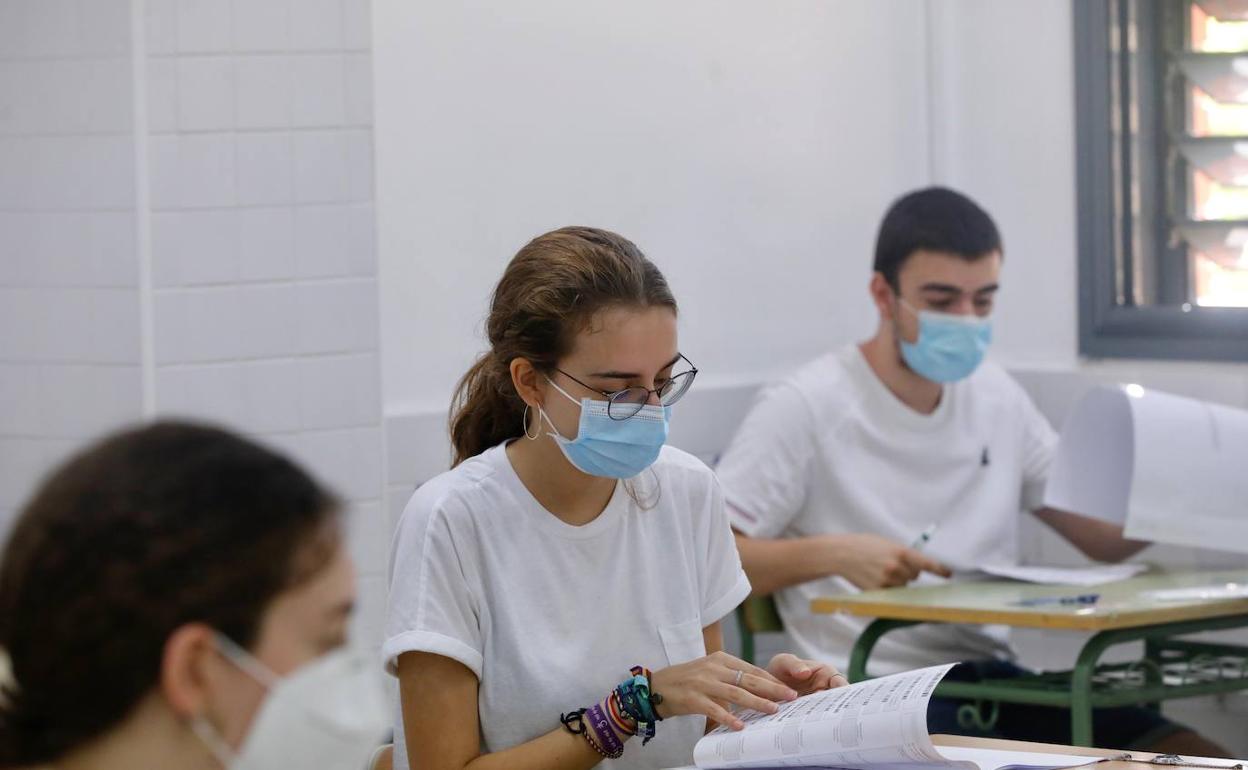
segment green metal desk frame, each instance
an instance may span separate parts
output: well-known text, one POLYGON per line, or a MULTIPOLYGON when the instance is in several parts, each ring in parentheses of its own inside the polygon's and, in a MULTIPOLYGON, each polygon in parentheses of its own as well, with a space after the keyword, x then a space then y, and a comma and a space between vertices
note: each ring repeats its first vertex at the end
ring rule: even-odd
MULTIPOLYGON (((973 701, 958 712, 963 725, 991 731, 1001 702, 1070 708, 1072 724, 1072 746, 1093 746, 1092 709, 1139 704, 1158 708, 1163 700, 1227 693, 1248 689, 1248 646, 1181 640, 1174 637, 1196 633, 1248 627, 1248 615, 1233 615, 1206 619, 1167 623, 1095 632, 1083 646, 1072 671, 1040 673, 1015 679, 975 682, 942 682, 934 694, 973 701), (1104 652, 1113 646, 1133 642, 1144 642, 1144 658, 1131 663, 1099 665, 1104 652)), ((848 677, 851 682, 865 681, 868 658, 878 641, 885 633, 926 621, 878 619, 869 624, 856 641, 851 656, 848 677)))

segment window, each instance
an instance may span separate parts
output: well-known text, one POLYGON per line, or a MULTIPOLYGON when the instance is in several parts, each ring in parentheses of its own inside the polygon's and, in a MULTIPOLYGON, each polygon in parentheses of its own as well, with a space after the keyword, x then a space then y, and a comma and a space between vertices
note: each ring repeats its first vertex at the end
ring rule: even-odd
POLYGON ((1248 360, 1248 0, 1074 0, 1080 284, 1080 351, 1089 356, 1248 360))

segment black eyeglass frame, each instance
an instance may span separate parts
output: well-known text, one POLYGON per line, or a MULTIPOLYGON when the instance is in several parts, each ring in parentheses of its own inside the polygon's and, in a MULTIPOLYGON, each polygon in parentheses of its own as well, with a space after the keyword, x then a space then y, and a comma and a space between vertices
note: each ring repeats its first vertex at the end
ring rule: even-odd
POLYGON ((554 367, 554 371, 562 374, 583 387, 605 397, 608 403, 608 415, 612 420, 621 421, 629 419, 639 413, 649 402, 652 394, 657 396, 661 406, 671 406, 680 400, 686 394, 693 383, 699 370, 684 354, 678 354, 678 358, 673 367, 683 360, 691 368, 672 376, 661 387, 653 389, 635 386, 617 391, 604 391, 587 384, 564 370, 554 367), (639 401, 628 401, 623 398, 630 393, 639 394, 644 392, 645 396, 639 401), (664 399, 670 395, 670 400, 664 399))

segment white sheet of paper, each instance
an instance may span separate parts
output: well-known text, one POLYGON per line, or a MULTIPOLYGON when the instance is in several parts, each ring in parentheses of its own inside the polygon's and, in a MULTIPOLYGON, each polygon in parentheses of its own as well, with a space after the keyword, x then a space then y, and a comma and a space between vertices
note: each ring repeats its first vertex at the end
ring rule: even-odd
POLYGON ((1150 541, 1248 553, 1248 516, 1244 516, 1248 490, 1248 474, 1243 471, 1243 459, 1248 456, 1248 412, 1133 386, 1097 388, 1075 407, 1063 428, 1045 496, 1046 505, 1124 525, 1126 536, 1150 541))
POLYGON ((1248 454, 1248 411, 1150 391, 1141 398, 1132 398, 1135 434, 1135 465, 1125 534, 1129 537, 1160 542, 1243 552, 1248 550, 1248 516, 1244 516, 1248 499, 1248 476, 1243 467, 1248 454))
POLYGON ((1121 525, 1126 522, 1134 460, 1132 418, 1128 398, 1122 389, 1105 387, 1092 390, 1073 409, 1063 426, 1045 492, 1045 506, 1081 514, 1121 525))
POLYGON ((1141 597, 1163 602, 1218 601, 1231 599, 1248 598, 1248 585, 1227 583, 1213 585, 1182 588, 1153 590, 1141 593, 1141 597))
POLYGON ((751 710, 740 715, 747 728, 736 732, 720 727, 703 738, 695 746, 694 759, 698 768, 854 767, 885 764, 938 765, 946 762, 930 741, 926 720, 928 703, 937 684, 952 666, 944 665, 875 679, 842 688, 813 693, 781 706, 777 714, 767 715, 751 710))
POLYGON ((981 567, 976 571, 990 576, 1006 578, 1030 583, 1081 586, 1094 586, 1130 578, 1147 570, 1149 566, 1142 564, 1112 564, 1083 567, 1055 567, 1033 566, 989 565, 981 567))

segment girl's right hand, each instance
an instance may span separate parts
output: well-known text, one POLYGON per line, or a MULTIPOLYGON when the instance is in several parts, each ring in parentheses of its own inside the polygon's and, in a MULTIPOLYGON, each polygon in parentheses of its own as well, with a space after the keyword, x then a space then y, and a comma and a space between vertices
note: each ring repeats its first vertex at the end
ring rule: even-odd
POLYGON ((728 709, 729 704, 770 714, 778 710, 777 703, 794 700, 798 694, 767 671, 724 652, 719 651, 698 659, 654 672, 650 682, 651 691, 662 695, 662 703, 655 708, 662 718, 681 715, 702 715, 733 730, 743 729, 745 724, 728 709))

